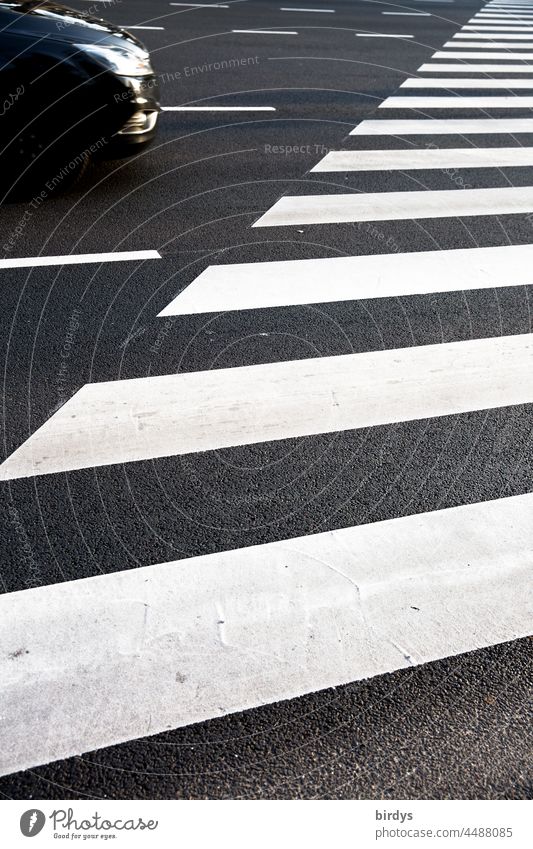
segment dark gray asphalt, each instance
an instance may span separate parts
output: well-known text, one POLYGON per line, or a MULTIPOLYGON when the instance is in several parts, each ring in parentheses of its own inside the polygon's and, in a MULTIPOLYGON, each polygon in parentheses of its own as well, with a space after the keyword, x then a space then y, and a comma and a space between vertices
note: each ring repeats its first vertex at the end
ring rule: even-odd
MULTIPOLYGON (((11 255, 28 256, 157 248, 164 258, 153 262, 3 271, 0 328, 4 415, 3 453, 7 456, 85 382, 98 381, 531 332, 530 287, 197 316, 163 321, 155 315, 208 264, 531 242, 532 226, 525 215, 253 230, 250 225, 283 194, 457 188, 446 172, 307 174, 327 149, 408 146, 406 141, 346 136, 478 10, 480 3, 400 4, 335 0, 336 15, 283 13, 275 0, 246 0, 225 9, 178 10, 162 0, 125 0, 104 10, 114 23, 166 27, 161 31, 136 32, 152 50, 165 105, 215 103, 276 106, 275 114, 163 114, 157 143, 138 159, 96 165, 73 191, 28 214, 26 204, 10 204, 1 210, 4 241, 26 219, 11 255), (232 28, 297 29, 298 37, 233 34, 232 28), (191 69, 234 58, 251 60, 241 68, 191 73, 191 69), (364 31, 414 34, 411 40, 355 38, 364 31), (430 10, 432 17, 386 17, 381 11, 430 10), (307 151, 288 155, 270 152, 274 146, 304 146, 307 151), (73 336, 70 354, 63 356, 65 340, 73 336)), ((4 489, 7 506, 15 507, 21 523, 4 522, 1 582, 6 592, 205 553, 530 491, 532 478, 531 408, 516 407, 430 420, 10 482, 4 489)), ((531 767, 531 641, 524 640, 107 749, 1 779, 0 793, 9 798, 533 798, 531 767)), ((531 184, 531 169, 464 169, 462 178, 471 188, 531 184)), ((475 137, 477 147, 495 144, 494 137, 475 137)), ((523 135, 508 144, 531 144, 533 139, 523 135)), ((529 111, 513 110, 513 117, 529 117, 529 111)))

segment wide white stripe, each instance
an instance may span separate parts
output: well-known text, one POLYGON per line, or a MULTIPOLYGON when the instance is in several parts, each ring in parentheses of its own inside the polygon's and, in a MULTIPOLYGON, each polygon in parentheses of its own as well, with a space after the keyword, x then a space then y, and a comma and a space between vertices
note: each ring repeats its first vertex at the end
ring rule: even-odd
POLYGON ((516 23, 521 21, 528 22, 533 18, 533 13, 506 13, 501 15, 482 13, 475 16, 469 20, 469 23, 508 23, 506 22, 516 23))
POLYGON ((522 495, 155 565, 3 595, 0 599, 1 689, 0 773, 6 774, 181 726, 527 636, 532 626, 533 495, 522 495))
POLYGON ((461 30, 471 31, 469 30, 478 31, 490 31, 499 33, 502 32, 533 32, 533 26, 526 26, 514 25, 504 26, 488 24, 484 25, 483 24, 471 25, 467 25, 462 26, 461 30))
POLYGON ((418 191, 338 194, 334 195, 284 196, 255 223, 253 227, 262 227, 344 223, 361 221, 398 220, 476 215, 518 214, 533 211, 533 187, 494 188, 433 191, 418 191))
POLYGON ((502 119, 480 118, 478 119, 408 119, 386 120, 367 120, 362 122, 351 131, 350 135, 392 135, 396 136, 411 135, 456 134, 505 133, 533 133, 533 119, 502 119))
POLYGON ((533 245, 512 246, 346 257, 209 266, 159 313, 160 317, 320 303, 425 294, 465 289, 471 290, 532 284, 533 245))
MULTIPOLYGON (((500 41, 485 42, 467 41, 449 41, 444 44, 444 48, 449 47, 456 50, 460 48, 475 48, 478 50, 486 50, 491 51, 495 49, 505 49, 509 51, 517 50, 531 50, 533 47, 533 41, 525 42, 522 43, 518 42, 509 43, 500 41)), ((513 58, 513 55, 510 51, 507 58, 513 58)), ((488 59, 491 55, 495 57, 495 54, 487 54, 488 59)))
POLYGON ((533 65, 518 64, 514 65, 490 64, 468 64, 459 62, 454 64, 444 63, 424 64, 418 68, 418 72, 431 73, 513 73, 528 74, 533 73, 533 65))
POLYGON ((161 111, 176 112, 251 112, 276 111, 276 108, 271 106, 209 106, 163 106, 161 111))
POLYGON ((533 37, 531 34, 509 33, 496 32, 491 34, 491 33, 460 32, 459 32, 452 36, 453 39, 486 39, 490 40, 494 39, 507 40, 531 40, 533 37))
POLYGON ((424 169, 533 166, 533 147, 493 147, 491 148, 466 148, 387 150, 363 150, 331 151, 310 170, 313 172, 344 172, 424 169))
POLYGON ((88 254, 75 254, 51 256, 26 257, 14 258, 0 259, 0 270, 6 268, 47 266, 81 264, 158 259, 162 258, 157 250, 141 250, 139 251, 109 252, 88 254))
POLYGON ((160 31, 165 29, 164 27, 158 26, 138 26, 124 25, 124 28, 128 30, 156 30, 160 31))
POLYGON ((420 16, 431 16, 431 13, 417 12, 389 12, 385 11, 380 13, 383 15, 390 16, 409 16, 413 17, 420 16))
POLYGON ((483 77, 481 78, 471 78, 467 79, 457 78, 438 79, 412 78, 404 81, 399 88, 445 89, 447 90, 454 89, 529 89, 533 88, 533 81, 526 79, 488 79, 483 77))
POLYGON ((485 109, 504 109, 513 108, 524 109, 533 107, 533 97, 527 96, 440 96, 434 97, 430 96, 390 97, 381 103, 377 108, 386 109, 472 109, 476 108, 485 109))
MULTIPOLYGON (((533 59, 533 52, 481 52, 463 51, 459 52, 447 51, 437 51, 432 55, 431 59, 470 59, 491 60, 495 59, 500 60, 528 60, 533 59)), ((503 72, 507 69, 508 65, 501 65, 503 72)), ((463 44, 458 44, 454 47, 463 47, 463 44)), ((474 45, 477 47, 481 47, 481 45, 474 45)))
POLYGON ((1 480, 192 453, 256 443, 533 402, 533 336, 522 335, 375 352, 90 384, 84 386, 0 466, 1 480))

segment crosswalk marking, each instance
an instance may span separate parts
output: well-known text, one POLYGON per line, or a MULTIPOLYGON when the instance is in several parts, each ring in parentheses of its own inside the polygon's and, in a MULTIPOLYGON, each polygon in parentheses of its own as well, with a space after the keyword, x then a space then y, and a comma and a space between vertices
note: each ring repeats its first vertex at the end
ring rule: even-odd
POLYGON ((191 453, 440 416, 533 402, 533 336, 521 335, 224 369, 88 384, 77 393, 0 466, 0 480, 4 480, 191 453))
MULTIPOLYGON (((0 596, 1 692, 0 775, 213 717, 527 636, 532 628, 533 493, 156 565, 0 596)), ((277 441, 533 403, 533 334, 525 334, 89 384, 80 390, 0 465, 2 481, 277 441)), ((159 317, 532 285, 533 244, 210 266, 160 312, 159 317)), ((533 187, 329 194, 280 198, 253 226, 261 227, 533 213, 533 187)), ((406 79, 401 89, 531 89, 533 66, 506 63, 533 59, 533 2, 488 3, 432 59, 484 60, 484 64, 424 64, 418 72, 452 76, 406 79), (498 73, 495 79, 458 77, 453 75, 498 73)), ((427 148, 428 149, 331 151, 311 171, 316 172, 387 171, 415 169, 532 167, 533 147, 427 148)), ((408 135, 533 133, 533 118, 426 119, 364 120, 349 135, 408 135)), ((408 96, 382 101, 380 109, 530 109, 533 96, 408 96)), ((0 269, 162 258, 156 250, 0 260, 0 269)), ((275 111, 274 107, 170 106, 167 111, 275 111)), ((356 32, 356 37, 414 39, 411 34, 356 32)), ((294 31, 232 30, 233 34, 299 35, 294 31)), ((331 10, 281 7, 282 11, 335 12, 331 10)), ((429 16, 422 12, 382 12, 398 16, 429 16)))
POLYGON ((465 79, 461 78, 434 79, 418 78, 412 78, 404 81, 399 88, 448 89, 480 89, 484 88, 495 89, 501 88, 518 90, 519 89, 529 89, 533 88, 533 81, 529 79, 499 79, 487 79, 486 77, 478 78, 465 79))
POLYGON ((459 32, 452 36, 453 39, 478 39, 482 40, 485 39, 489 40, 496 39, 501 40, 518 41, 523 40, 525 41, 533 39, 533 35, 529 34, 511 33, 498 32, 493 34, 489 33, 459 32))
POLYGON ((159 313, 160 317, 329 302, 426 294, 465 289, 471 290, 532 284, 533 245, 510 246, 386 254, 209 266, 159 313))
POLYGON ((396 136, 409 135, 467 134, 480 134, 533 133, 533 119, 501 119, 490 118, 458 119, 398 119, 366 120, 357 125, 350 133, 350 135, 392 135, 396 136))
MULTIPOLYGON (((522 60, 524 61, 533 59, 533 52, 525 52, 521 53, 509 52, 494 52, 464 51, 459 52, 449 51, 436 51, 431 58, 434 59, 457 59, 506 60, 514 61, 515 60, 522 60)), ((507 69, 507 65, 502 65, 503 72, 507 69)), ((464 44, 460 45, 453 45, 456 47, 464 47, 464 44)), ((475 45, 477 48, 481 45, 475 45)))
POLYGON ((419 66, 418 73, 437 74, 515 74, 533 74, 533 65, 478 65, 472 64, 468 65, 464 62, 456 62, 454 65, 443 62, 435 62, 419 66))
POLYGON ((427 63, 422 65, 418 68, 418 72, 429 73, 435 74, 440 73, 508 73, 533 74, 533 65, 529 65, 518 64, 514 65, 510 64, 506 65, 498 64, 469 64, 458 62, 454 64, 444 63, 427 63))
POLYGON ((511 147, 509 148, 467 148, 384 150, 364 150, 330 151, 310 172, 340 172, 424 169, 455 168, 506 167, 533 166, 533 147, 511 147))
POLYGON ((98 263, 144 260, 162 258, 157 250, 140 250, 136 251, 110 252, 87 254, 70 254, 66 255, 8 258, 0 259, 0 269, 11 268, 36 267, 63 265, 98 263))
POLYGON ((340 194, 283 197, 255 223, 253 227, 267 227, 343 223, 362 221, 397 220, 466 216, 528 213, 533 211, 533 187, 507 187, 480 189, 453 189, 441 191, 416 191, 340 194))
POLYGON ((489 14, 481 13, 472 18, 468 23, 518 23, 523 22, 527 23, 533 19, 533 13, 507 13, 499 14, 493 13, 489 14))
POLYGON ((513 96, 508 96, 404 96, 390 96, 377 107, 383 109, 470 109, 477 108, 484 109, 533 108, 533 97, 527 96, 513 96))
POLYGON ((4 595, 0 598, 1 694, 0 773, 5 774, 211 718, 523 637, 530 633, 532 607, 533 495, 521 495, 156 565, 4 595), (13 660, 23 645, 27 653, 13 660))
POLYGON ((471 25, 467 24, 462 27, 462 30, 471 31, 469 30, 480 31, 507 32, 533 32, 533 26, 504 25, 480 24, 471 25))
POLYGON ((461 40, 444 42, 444 48, 450 47, 454 49, 475 48, 478 50, 484 50, 491 51, 495 49, 505 49, 506 51, 517 50, 531 50, 533 47, 533 39, 526 42, 517 40, 510 41, 498 40, 482 41, 484 40, 472 40, 472 35, 468 36, 464 33, 465 37, 471 40, 461 40))

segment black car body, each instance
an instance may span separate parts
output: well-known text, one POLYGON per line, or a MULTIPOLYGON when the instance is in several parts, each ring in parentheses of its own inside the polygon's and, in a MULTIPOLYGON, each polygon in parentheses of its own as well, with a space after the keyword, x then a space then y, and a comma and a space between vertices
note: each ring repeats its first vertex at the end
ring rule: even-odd
POLYGON ((159 88, 146 49, 135 37, 123 29, 53 2, 34 0, 0 0, 0 180, 9 192, 57 179, 53 189, 67 182, 69 174, 95 154, 105 157, 117 157, 136 152, 151 141, 155 133, 159 110, 159 88))

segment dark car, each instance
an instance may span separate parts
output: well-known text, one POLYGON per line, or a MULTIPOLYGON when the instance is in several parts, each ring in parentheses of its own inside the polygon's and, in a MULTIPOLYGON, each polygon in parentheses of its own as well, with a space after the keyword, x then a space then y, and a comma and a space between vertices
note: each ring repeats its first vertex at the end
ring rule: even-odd
POLYGON ((55 3, 35 0, 0 0, 0 185, 2 197, 39 192, 44 196, 64 189, 81 173, 92 156, 115 158, 138 152, 154 138, 159 111, 159 88, 147 50, 133 35, 121 28, 55 3))

